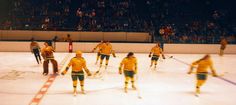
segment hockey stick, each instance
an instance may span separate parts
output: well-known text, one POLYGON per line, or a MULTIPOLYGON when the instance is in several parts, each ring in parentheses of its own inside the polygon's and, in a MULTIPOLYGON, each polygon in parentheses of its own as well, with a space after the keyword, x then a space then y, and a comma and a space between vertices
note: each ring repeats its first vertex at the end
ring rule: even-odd
POLYGON ((102 66, 100 66, 98 70, 92 75, 95 76, 101 71, 102 66))
MULTIPOLYGON (((163 57, 158 57, 160 58, 156 61, 159 62, 157 61, 162 62, 163 62, 163 60, 169 59, 173 58, 173 56, 169 56, 166 58, 162 56, 163 57), (161 58, 162 58, 162 59, 161 60, 161 58)), ((158 65, 155 65, 154 68, 154 70, 156 70, 156 66, 158 65)), ((151 65, 149 69, 152 69, 152 67, 151 65)), ((149 58, 153 58, 151 57, 153 56, 149 57, 149 58)), ((152 60, 151 59, 151 61, 152 61, 152 60)))
POLYGON ((99 74, 99 80, 100 78, 103 82, 104 81, 104 77, 106 73, 107 69, 105 66, 105 69, 100 68, 102 69, 99 74))
MULTIPOLYGON (((138 84, 137 85, 136 89, 137 93, 137 97, 138 99, 142 99, 142 97, 140 93, 140 90, 138 84)), ((137 73, 136 75, 136 80, 138 83, 138 78, 139 80, 137 73)))
POLYGON ((106 69, 103 70, 102 67, 101 65, 98 70, 91 76, 96 79, 100 79, 105 80, 102 78, 104 75, 105 72, 106 74, 106 69))
POLYGON ((72 76, 70 75, 77 76, 84 76, 84 78, 91 79, 101 79, 101 77, 93 77, 93 75, 89 76, 87 74, 77 73, 68 73, 64 75, 67 76, 72 76))
MULTIPOLYGON (((212 73, 207 73, 195 72, 190 73, 193 74, 203 74, 208 75, 212 75, 212 73)), ((227 72, 217 75, 217 77, 221 77, 225 75, 226 73, 227 72)))
MULTIPOLYGON (((236 82, 233 82, 234 81, 228 80, 228 79, 221 77, 224 76, 225 73, 227 72, 224 73, 224 74, 220 74, 219 76, 217 76, 218 79, 222 80, 236 86, 236 82), (221 75, 222 75, 222 76, 221 75)), ((183 64, 190 66, 192 65, 186 62, 176 58, 172 56, 172 59, 173 59, 183 64)), ((168 56, 168 55, 167 55, 168 56)), ((171 57, 171 56, 170 57, 171 57)))

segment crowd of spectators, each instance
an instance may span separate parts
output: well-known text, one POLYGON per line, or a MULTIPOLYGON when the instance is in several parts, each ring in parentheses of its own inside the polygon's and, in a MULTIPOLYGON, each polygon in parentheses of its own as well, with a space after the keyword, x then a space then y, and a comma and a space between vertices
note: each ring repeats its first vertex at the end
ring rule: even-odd
POLYGON ((170 43, 218 43, 221 37, 225 37, 232 43, 236 43, 235 39, 236 26, 234 10, 235 8, 233 4, 229 2, 210 0, 198 0, 194 1, 188 0, 10 0, 12 7, 8 15, 10 15, 1 24, 1 29, 20 30, 51 30, 74 31, 103 31, 105 32, 110 31, 141 32, 149 32, 153 36, 154 40, 161 40, 170 43))

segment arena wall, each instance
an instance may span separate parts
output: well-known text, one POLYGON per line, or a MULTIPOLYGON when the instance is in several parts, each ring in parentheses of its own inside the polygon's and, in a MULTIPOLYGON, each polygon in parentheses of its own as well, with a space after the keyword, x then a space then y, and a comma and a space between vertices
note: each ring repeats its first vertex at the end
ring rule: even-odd
POLYGON ((20 41, 29 40, 33 37, 37 40, 48 40, 53 39, 56 35, 60 39, 64 38, 68 35, 66 34, 70 34, 72 39, 75 41, 95 41, 106 40, 110 41, 129 42, 150 42, 151 38, 149 34, 148 33, 124 32, 85 32, 67 31, 34 31, 16 30, 0 30, 0 40, 5 41, 20 41))
MULTIPOLYGON (((220 48, 220 44, 164 44, 164 49, 165 53, 177 53, 184 54, 182 53, 187 54, 214 54, 219 53, 220 48)), ((225 53, 230 54, 236 54, 236 45, 227 45, 227 48, 225 49, 225 53)))
MULTIPOLYGON (((164 52, 166 53, 170 53, 189 54, 204 54, 208 53, 211 54, 215 54, 219 52, 220 45, 216 44, 164 44, 164 52)), ((150 49, 156 44, 140 43, 112 43, 112 45, 115 51, 117 52, 121 52, 121 53, 133 51, 133 52, 142 53, 149 53, 150 49)), ((29 52, 30 50, 29 46, 30 42, 17 42, 1 41, 0 44, 0 52, 29 52)), ((91 50, 98 44, 96 43, 76 42, 74 42, 73 45, 73 49, 74 51, 78 49, 82 50, 84 52, 91 52, 91 50)), ((57 42, 56 45, 56 51, 59 52, 67 52, 68 50, 68 43, 66 42, 57 42)), ((228 45, 225 51, 225 53, 230 54, 236 54, 236 45, 228 45)), ((40 46, 44 47, 43 46, 43 42, 39 42, 40 46)))

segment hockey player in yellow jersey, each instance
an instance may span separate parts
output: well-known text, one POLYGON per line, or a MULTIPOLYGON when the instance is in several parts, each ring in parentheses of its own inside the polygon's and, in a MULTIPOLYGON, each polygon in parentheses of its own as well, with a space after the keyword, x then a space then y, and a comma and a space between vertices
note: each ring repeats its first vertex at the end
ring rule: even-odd
POLYGON ((208 68, 210 68, 213 76, 216 77, 217 75, 213 66, 213 65, 210 55, 205 55, 204 57, 199 60, 196 61, 192 63, 189 71, 188 74, 191 74, 192 73, 194 68, 195 68, 195 66, 197 67, 196 76, 197 80, 196 85, 196 95, 200 94, 200 87, 206 82, 208 74, 208 68))
POLYGON ((101 53, 102 45, 105 43, 102 41, 91 51, 93 52, 97 49, 98 49, 97 52, 96 65, 100 57, 101 53))
POLYGON ((105 62, 106 68, 108 66, 109 58, 110 58, 110 54, 112 54, 114 58, 115 57, 116 57, 114 53, 114 49, 113 51, 112 46, 110 43, 111 42, 106 41, 105 44, 102 44, 101 49, 100 65, 101 68, 104 58, 106 58, 106 64, 105 62))
POLYGON ((223 56, 224 55, 224 51, 228 43, 226 39, 224 38, 222 38, 220 43, 221 45, 220 50, 220 54, 218 55, 223 56))
POLYGON ((134 89, 136 89, 135 84, 134 85, 135 80, 134 75, 137 74, 137 60, 135 56, 134 58, 134 54, 133 52, 129 52, 127 56, 127 57, 124 58, 120 64, 119 69, 119 74, 122 74, 124 71, 125 79, 125 84, 124 91, 127 93, 128 82, 131 80, 133 90, 134 89))
POLYGON ((81 93, 84 94, 85 94, 84 89, 84 71, 86 72, 88 76, 91 76, 91 74, 86 65, 86 61, 85 60, 82 56, 82 52, 78 50, 77 52, 76 50, 76 56, 70 60, 70 61, 66 68, 61 74, 64 75, 66 74, 70 67, 71 65, 72 67, 72 71, 71 75, 73 82, 73 86, 74 90, 73 92, 75 96, 77 93, 77 81, 79 78, 81 89, 81 93))
POLYGON ((162 58, 165 59, 165 56, 164 56, 162 48, 160 47, 160 43, 157 43, 151 50, 149 54, 149 57, 151 57, 151 63, 150 67, 154 66, 152 65, 155 64, 155 69, 157 64, 157 63, 160 56, 161 54, 162 56, 162 58))
POLYGON ((44 70, 43 75, 47 75, 48 73, 48 68, 49 62, 50 60, 53 65, 53 70, 54 74, 57 74, 58 72, 58 64, 56 60, 54 59, 54 55, 53 54, 54 50, 52 46, 49 46, 48 42, 46 42, 44 43, 45 47, 41 50, 41 54, 44 60, 43 65, 44 70))

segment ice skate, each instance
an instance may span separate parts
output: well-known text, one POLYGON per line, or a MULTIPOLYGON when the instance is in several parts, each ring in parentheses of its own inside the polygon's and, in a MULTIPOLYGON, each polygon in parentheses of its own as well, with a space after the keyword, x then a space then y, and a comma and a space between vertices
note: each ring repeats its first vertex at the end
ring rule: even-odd
POLYGON ((135 90, 137 89, 135 85, 132 85, 132 89, 135 90))
POLYGON ((74 89, 73 94, 75 97, 77 95, 77 91, 78 90, 74 89))
POLYGON ((125 93, 129 92, 128 91, 127 87, 125 87, 124 90, 125 93))
POLYGON ((81 89, 81 94, 86 94, 84 89, 81 89))

